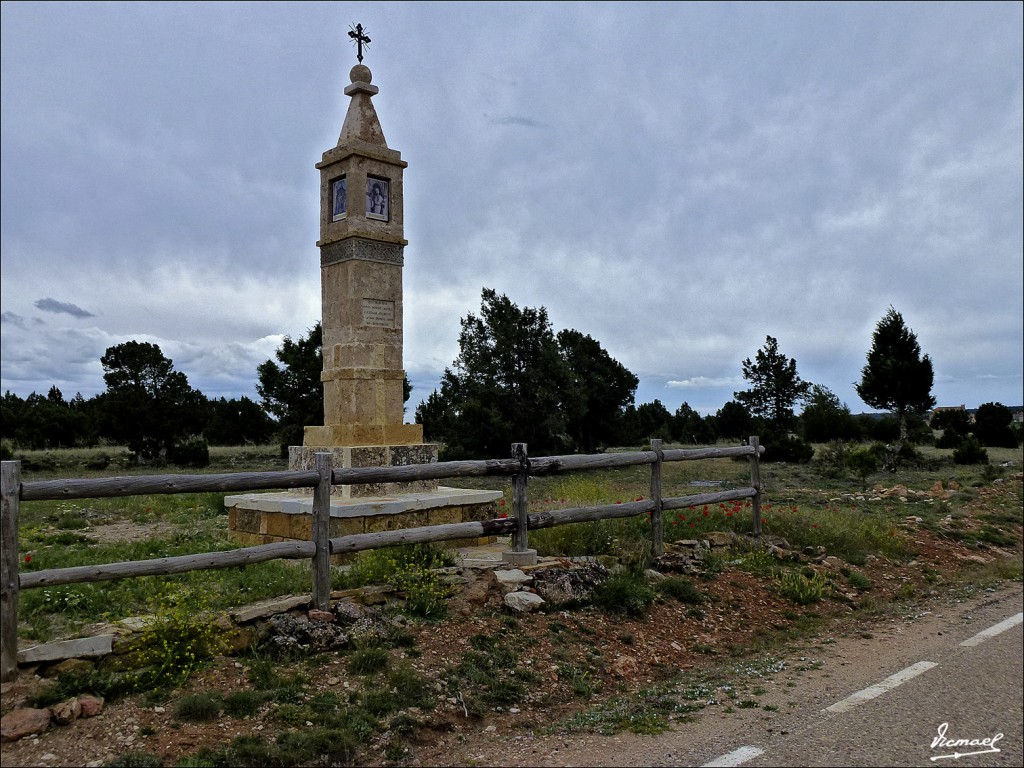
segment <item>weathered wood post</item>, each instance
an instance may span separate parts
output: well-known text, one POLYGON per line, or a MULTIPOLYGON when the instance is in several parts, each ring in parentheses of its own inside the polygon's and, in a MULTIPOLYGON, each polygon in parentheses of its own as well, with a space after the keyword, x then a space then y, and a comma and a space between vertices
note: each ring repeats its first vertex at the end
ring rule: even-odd
POLYGON ((650 521, 652 540, 652 556, 656 558, 661 556, 664 552, 664 537, 661 482, 663 457, 662 440, 658 439, 650 439, 651 450, 656 454, 656 460, 651 465, 650 497, 654 504, 654 508, 651 513, 650 521))
POLYGON ((528 491, 529 461, 526 443, 512 443, 511 458, 518 460, 520 465, 518 470, 511 478, 513 512, 517 521, 517 527, 512 536, 512 549, 502 553, 503 561, 513 565, 534 565, 537 561, 537 551, 528 547, 528 491))
POLYGON ((17 616, 19 597, 18 523, 21 479, 20 461, 2 461, 0 465, 0 495, 2 499, 0 506, 0 580, 2 588, 0 592, 0 681, 7 682, 15 680, 17 676, 17 616))
POLYGON ((315 456, 315 467, 320 477, 319 482, 314 491, 312 515, 312 539, 316 546, 312 568, 312 597, 315 608, 319 610, 328 610, 331 590, 330 579, 330 506, 333 465, 332 454, 328 452, 317 452, 315 456))
POLYGON ((748 441, 750 446, 754 449, 750 457, 751 479, 751 485, 755 489, 755 493, 752 498, 753 520, 753 535, 760 536, 762 532, 761 495, 761 485, 759 465, 760 445, 758 436, 750 436, 748 441))

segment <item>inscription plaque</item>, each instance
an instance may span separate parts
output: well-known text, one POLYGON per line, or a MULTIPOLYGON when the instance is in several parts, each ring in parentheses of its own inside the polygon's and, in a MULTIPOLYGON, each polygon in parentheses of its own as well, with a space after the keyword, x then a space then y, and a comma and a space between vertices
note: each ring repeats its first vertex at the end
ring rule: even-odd
POLYGON ((385 328, 395 328, 395 302, 391 301, 371 299, 364 298, 362 301, 362 324, 365 326, 385 328))

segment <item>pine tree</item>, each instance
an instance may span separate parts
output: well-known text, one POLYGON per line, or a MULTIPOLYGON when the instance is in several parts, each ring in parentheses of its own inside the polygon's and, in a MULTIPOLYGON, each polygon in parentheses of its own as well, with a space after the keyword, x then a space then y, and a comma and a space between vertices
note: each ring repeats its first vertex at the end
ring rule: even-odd
POLYGON ((856 392, 868 406, 894 413, 899 423, 900 432, 889 463, 889 470, 895 469, 895 460, 907 439, 907 419, 912 414, 922 415, 934 406, 936 401, 930 392, 935 378, 930 356, 921 354, 921 348, 913 331, 907 327, 901 314, 890 305, 888 312, 877 324, 860 383, 855 384, 856 392))

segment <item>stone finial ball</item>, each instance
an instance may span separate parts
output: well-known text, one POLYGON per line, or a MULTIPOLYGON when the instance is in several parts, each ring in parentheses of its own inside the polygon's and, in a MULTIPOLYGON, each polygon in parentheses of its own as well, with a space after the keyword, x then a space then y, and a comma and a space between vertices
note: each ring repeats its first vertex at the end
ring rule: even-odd
POLYGON ((372 74, 369 68, 362 64, 356 64, 350 71, 350 79, 352 83, 360 82, 367 83, 372 83, 372 74))

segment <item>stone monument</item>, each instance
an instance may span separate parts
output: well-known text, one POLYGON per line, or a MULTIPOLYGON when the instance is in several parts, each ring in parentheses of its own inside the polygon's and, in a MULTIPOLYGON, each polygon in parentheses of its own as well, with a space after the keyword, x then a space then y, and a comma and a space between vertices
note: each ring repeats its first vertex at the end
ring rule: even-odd
MULTIPOLYGON (((305 426, 302 446, 289 447, 289 468, 312 469, 316 453, 331 452, 335 468, 406 465, 437 462, 437 445, 423 442, 422 425, 404 423, 403 300, 404 231, 403 172, 407 166, 399 152, 388 147, 371 98, 379 92, 360 54, 365 37, 359 27, 360 63, 353 67, 345 94, 351 98, 337 145, 325 152, 316 167, 320 173, 320 251, 324 406, 324 425, 305 426)), ((331 536, 494 518, 500 491, 472 491, 439 487, 434 481, 332 487, 331 536)), ((311 528, 311 490, 226 497, 231 532, 244 543, 265 543, 293 538, 308 539, 311 528)))

